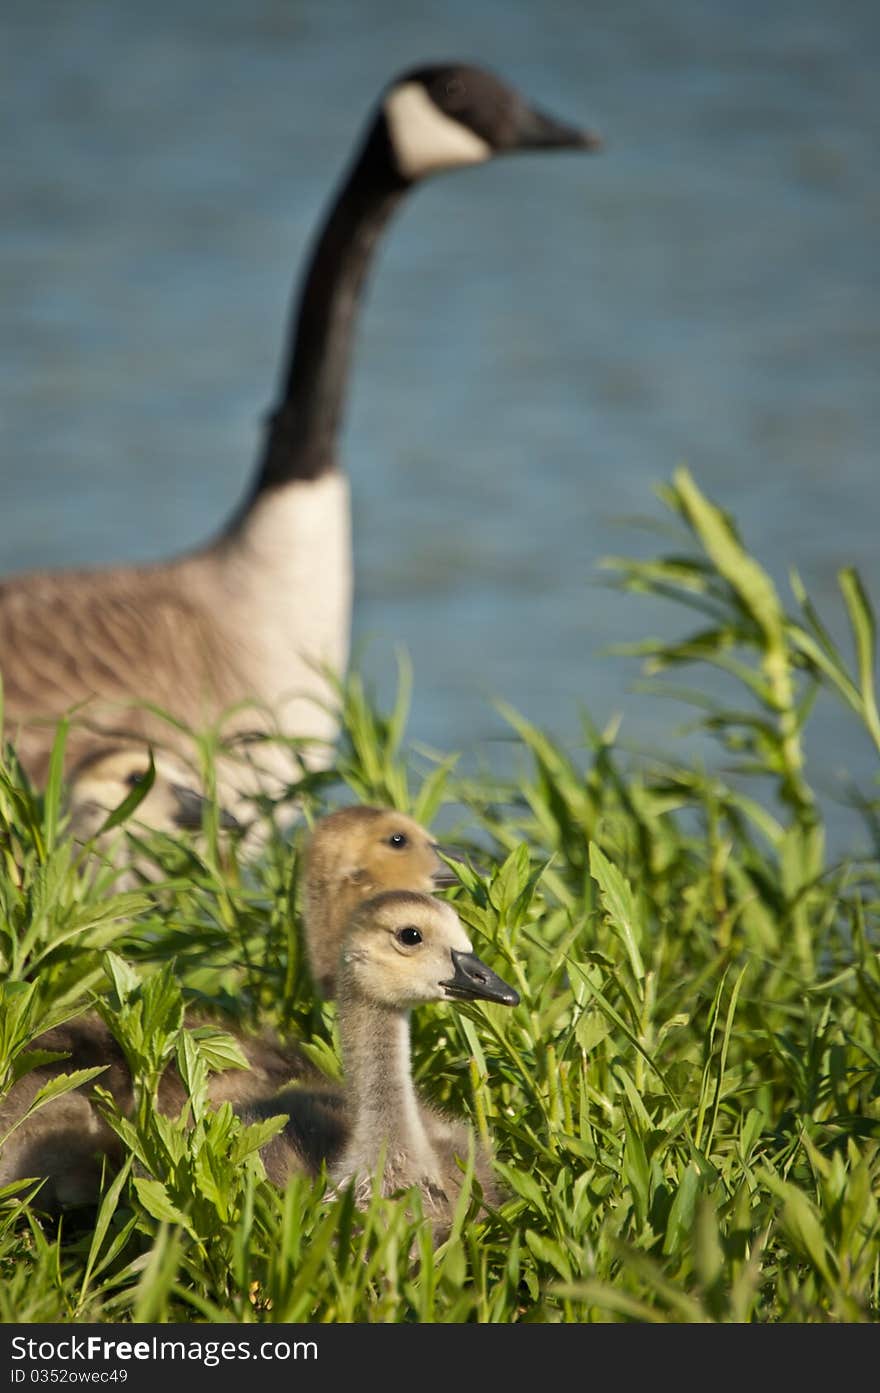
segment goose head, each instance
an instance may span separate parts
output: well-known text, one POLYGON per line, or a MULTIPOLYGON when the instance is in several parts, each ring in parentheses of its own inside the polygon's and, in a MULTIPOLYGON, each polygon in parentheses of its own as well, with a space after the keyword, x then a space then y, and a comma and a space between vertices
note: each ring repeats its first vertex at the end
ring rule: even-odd
POLYGON ((457 63, 416 67, 393 80, 383 96, 379 119, 385 126, 393 164, 406 184, 438 171, 483 162, 504 153, 553 148, 593 151, 602 143, 594 133, 563 123, 542 109, 529 105, 517 91, 483 68, 457 63))
POLYGON ((354 807, 338 809, 316 823, 306 851, 304 913, 305 942, 314 981, 324 996, 333 996, 337 964, 346 924, 356 904, 386 890, 438 890, 457 883, 457 876, 440 858, 440 852, 451 861, 461 861, 413 819, 391 808, 354 807))
POLYGON ((391 809, 368 806, 356 806, 337 810, 316 823, 305 854, 304 936, 313 978, 325 996, 333 996, 335 974, 342 938, 351 912, 358 903, 381 892, 398 889, 428 892, 458 883, 455 874, 440 858, 440 851, 452 861, 462 859, 439 845, 427 830, 410 817, 391 809))
POLYGON ((391 809, 361 805, 337 810, 319 821, 312 832, 307 855, 307 885, 322 894, 331 887, 337 892, 352 887, 362 899, 382 890, 407 889, 426 891, 456 884, 457 878, 441 859, 439 853, 454 861, 462 859, 444 848, 415 819, 391 809))
MULTIPOLYGON (((68 804, 73 835, 83 842, 95 835, 104 821, 149 775, 150 752, 141 746, 119 746, 89 754, 77 764, 70 775, 68 804)), ((133 820, 156 831, 171 833, 182 831, 201 831, 207 799, 197 790, 195 774, 182 760, 168 752, 153 751, 155 773, 152 785, 133 813, 133 820)), ((222 829, 231 830, 239 829, 238 819, 222 808, 218 817, 222 829)))
POLYGON ((340 995, 347 998, 354 996, 386 1009, 405 1010, 423 1003, 446 999, 485 1000, 506 1005, 517 1005, 519 994, 475 955, 471 943, 453 907, 428 895, 405 891, 388 891, 359 904, 349 920, 340 957, 339 974, 340 995))

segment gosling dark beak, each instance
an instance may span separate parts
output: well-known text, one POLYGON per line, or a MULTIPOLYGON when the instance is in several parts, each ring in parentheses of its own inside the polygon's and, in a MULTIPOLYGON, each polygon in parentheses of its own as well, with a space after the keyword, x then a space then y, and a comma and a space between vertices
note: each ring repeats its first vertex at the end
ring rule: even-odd
POLYGON ((519 150, 540 149, 576 149, 593 152, 602 148, 602 140, 596 133, 563 123, 539 108, 526 107, 524 103, 517 113, 514 148, 519 150))
MULTIPOLYGON (((203 825, 203 812, 208 803, 207 799, 188 786, 172 783, 171 789, 175 796, 178 806, 174 819, 175 824, 184 831, 200 831, 203 825)), ((241 824, 235 816, 222 807, 219 811, 219 827, 223 830, 240 830, 241 824)))
MULTIPOLYGON (((460 884, 459 878, 451 868, 441 865, 431 874, 435 888, 446 888, 460 884)), ((470 865, 480 876, 485 876, 485 870, 482 866, 470 864, 466 857, 434 842, 433 849, 448 860, 460 865, 470 865)))
POLYGON ((463 1000, 482 999, 512 1006, 518 1005, 520 998, 518 992, 486 966, 475 954, 450 950, 455 970, 452 978, 440 983, 448 997, 463 1000))
MULTIPOLYGON (((459 878, 452 869, 440 863, 432 873, 433 884, 437 888, 447 888, 459 884, 459 878)), ((460 855, 435 842, 432 846, 434 851, 439 853, 445 858, 458 864, 465 864, 464 858, 460 855)))

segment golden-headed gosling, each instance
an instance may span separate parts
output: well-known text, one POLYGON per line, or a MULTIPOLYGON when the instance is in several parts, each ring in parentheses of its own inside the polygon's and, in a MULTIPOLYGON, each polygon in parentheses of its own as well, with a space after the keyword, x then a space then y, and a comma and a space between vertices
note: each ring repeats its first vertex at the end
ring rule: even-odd
POLYGON ((440 852, 453 862, 462 858, 439 845, 429 832, 411 818, 392 809, 360 805, 337 810, 321 819, 314 827, 306 849, 304 908, 305 943, 313 979, 324 997, 333 997, 342 938, 356 904, 382 891, 396 889, 427 892, 458 883, 456 875, 440 858, 440 852))

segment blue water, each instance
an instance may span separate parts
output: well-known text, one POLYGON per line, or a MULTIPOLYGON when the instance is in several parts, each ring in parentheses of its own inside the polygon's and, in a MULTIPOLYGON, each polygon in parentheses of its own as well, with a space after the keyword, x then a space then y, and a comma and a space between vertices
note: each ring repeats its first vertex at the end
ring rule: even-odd
MULTIPOLYGON (((357 580, 355 631, 380 692, 390 690, 395 644, 407 648, 416 667, 411 738, 493 763, 506 730, 490 703, 496 694, 572 745, 582 704, 600 724, 621 713, 623 741, 677 752, 685 709, 632 691, 638 665, 603 651, 610 642, 685 631, 686 617, 603 587, 598 561, 607 552, 650 555, 666 545, 630 521, 666 517, 652 490, 683 460, 709 495, 735 514, 746 542, 784 589, 795 565, 836 637, 848 641, 834 574, 852 563, 880 603, 878 476, 880 313, 878 164, 880 12, 874 0, 783 3, 460 0, 429 10, 390 0, 356 6, 336 0, 14 1, 5 11, 0 77, 4 217, 0 223, 0 423, 0 570, 163 556, 205 538, 237 503, 257 452, 262 415, 271 404, 292 286, 311 234, 378 88, 402 65, 452 56, 488 63, 559 116, 596 127, 608 141, 602 156, 528 156, 434 180, 408 202, 381 253, 362 321, 344 452, 354 491, 357 580)), ((828 700, 817 711, 809 747, 813 775, 831 795, 848 773, 868 787, 878 761, 853 717, 828 700)))

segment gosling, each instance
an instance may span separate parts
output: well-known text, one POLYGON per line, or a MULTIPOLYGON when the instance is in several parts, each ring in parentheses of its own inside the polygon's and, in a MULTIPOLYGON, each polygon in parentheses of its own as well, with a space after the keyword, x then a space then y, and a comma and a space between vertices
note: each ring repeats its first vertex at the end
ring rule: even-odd
MULTIPOLYGON (((105 820, 148 775, 151 751, 146 745, 124 744, 91 752, 72 769, 69 778, 68 806, 71 832, 77 841, 86 842, 97 834, 105 820)), ((170 752, 153 749, 154 781, 135 811, 134 819, 149 829, 169 833, 201 830, 208 801, 197 789, 198 777, 184 761, 170 752)), ((240 821, 224 808, 219 808, 218 819, 220 827, 226 830, 241 830, 240 821)))
POLYGON ((382 891, 397 889, 427 892, 457 884, 457 876, 440 858, 439 851, 449 860, 462 861, 461 857, 438 844, 427 831, 410 817, 393 810, 370 806, 352 806, 327 815, 315 825, 306 849, 304 906, 303 911, 305 946, 313 982, 324 997, 332 998, 335 991, 335 976, 345 929, 356 905, 382 891))
POLYGON ((421 1189, 424 1211, 441 1235, 449 1225, 463 1181, 463 1166, 473 1149, 475 1172, 486 1204, 500 1201, 488 1152, 477 1144, 467 1126, 430 1108, 417 1097, 410 1069, 410 1009, 437 1000, 485 1000, 511 1006, 518 1004, 518 993, 475 956, 464 928, 451 906, 424 894, 391 890, 362 903, 353 912, 342 945, 336 982, 345 1084, 343 1088, 291 1089, 240 1111, 246 1121, 287 1113, 290 1121, 261 1151, 269 1180, 282 1186, 297 1171, 317 1175, 324 1166, 335 1189, 353 1184, 358 1205, 367 1204, 381 1162, 381 1192, 388 1196, 413 1186, 421 1189))
MULTIPOLYGON (((314 827, 305 869, 306 943, 313 963, 328 964, 331 951, 338 957, 346 919, 357 901, 388 888, 426 889, 451 883, 457 878, 440 860, 429 834, 410 818, 387 809, 354 807, 326 815, 314 827)), ((21 1123, 5 1143, 0 1140, 0 1187, 26 1177, 45 1177, 39 1204, 48 1209, 97 1202, 104 1158, 117 1165, 121 1159, 121 1146, 84 1089, 61 1096, 21 1123)), ((112 1095, 118 1107, 128 1115, 133 1107, 132 1079, 124 1054, 105 1023, 90 1012, 42 1034, 32 1047, 65 1054, 65 1058, 41 1065, 18 1080, 0 1102, 0 1138, 22 1118, 38 1089, 59 1075, 93 1067, 106 1067, 95 1081, 112 1095)), ((224 1101, 243 1104, 314 1072, 294 1046, 284 1046, 267 1034, 252 1036, 231 1030, 249 1063, 248 1071, 226 1070, 209 1076, 209 1097, 214 1106, 224 1101)), ((116 806, 149 766, 145 752, 120 750, 82 766, 78 784, 71 796, 79 810, 79 831, 100 828, 95 810, 116 806)), ((187 1098, 175 1066, 170 1064, 161 1081, 158 1102, 162 1113, 177 1114, 187 1098)), ((179 801, 171 781, 174 765, 156 758, 157 776, 167 783, 162 795, 167 811, 179 801)), ((332 991, 335 974, 325 969, 324 978, 332 991)), ((200 1023, 190 1015, 188 1026, 200 1023)))

